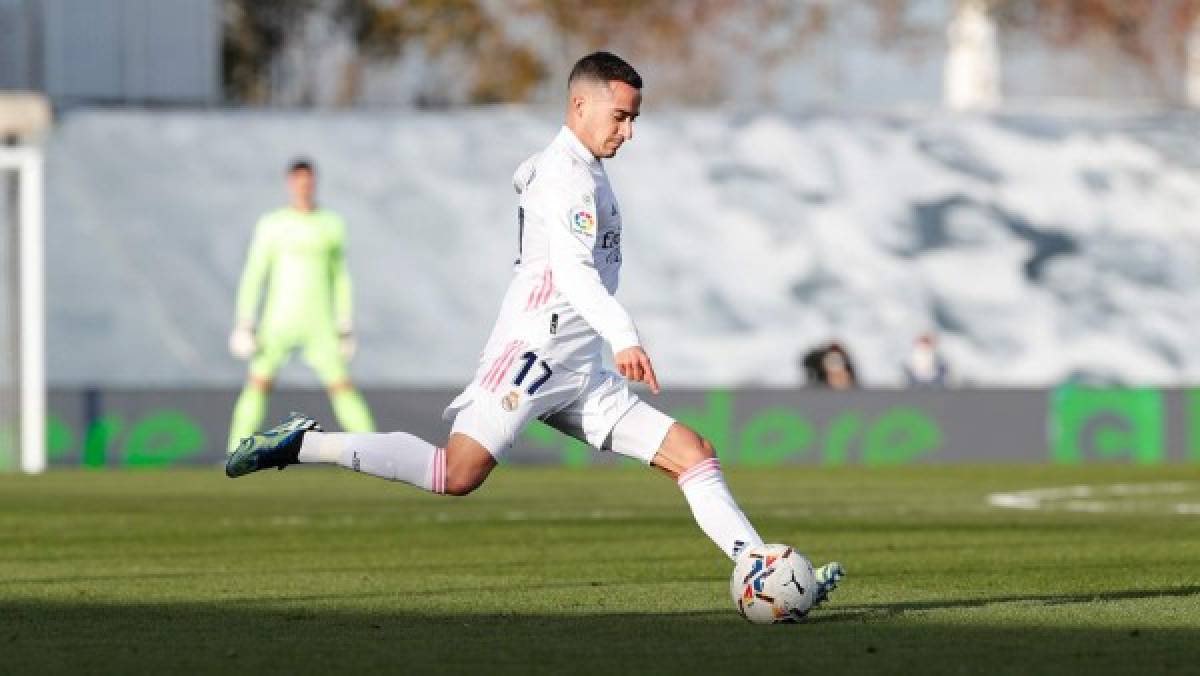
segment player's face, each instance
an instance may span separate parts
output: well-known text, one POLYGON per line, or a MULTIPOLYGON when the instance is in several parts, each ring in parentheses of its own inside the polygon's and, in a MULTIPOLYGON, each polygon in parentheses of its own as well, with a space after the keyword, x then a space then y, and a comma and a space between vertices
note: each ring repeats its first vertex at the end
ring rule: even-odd
POLYGON ((604 85, 593 87, 582 103, 581 110, 584 142, 595 156, 601 158, 612 158, 622 144, 633 138, 633 123, 640 113, 641 95, 639 90, 623 82, 614 81, 604 85))
POLYGON ((287 174, 287 185, 293 204, 309 205, 313 204, 315 192, 315 178, 312 171, 304 169, 298 169, 287 174))

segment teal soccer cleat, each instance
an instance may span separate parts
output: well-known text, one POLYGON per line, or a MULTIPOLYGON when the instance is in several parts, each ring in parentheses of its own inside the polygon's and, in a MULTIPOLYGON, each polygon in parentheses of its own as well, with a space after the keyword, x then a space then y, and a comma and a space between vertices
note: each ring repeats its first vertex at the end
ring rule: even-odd
POLYGON ((830 593, 836 589, 837 585, 845 575, 844 569, 840 563, 836 562, 830 562, 814 571, 814 576, 818 584, 816 592, 816 596, 812 607, 815 608, 819 606, 827 600, 830 593))
POLYGON ((296 464, 304 433, 308 431, 322 431, 320 425, 314 420, 302 414, 293 412, 280 424, 267 430, 242 439, 235 451, 230 454, 225 465, 225 472, 228 477, 235 478, 270 467, 281 469, 290 464, 296 464))

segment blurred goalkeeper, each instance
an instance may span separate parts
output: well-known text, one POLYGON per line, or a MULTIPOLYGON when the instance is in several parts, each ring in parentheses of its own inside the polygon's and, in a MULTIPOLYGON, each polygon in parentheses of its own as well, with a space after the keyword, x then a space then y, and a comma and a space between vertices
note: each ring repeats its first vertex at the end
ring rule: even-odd
POLYGON ((265 214, 257 224, 237 295, 236 325, 229 339, 230 352, 237 358, 250 360, 248 380, 233 410, 228 449, 233 450, 241 438, 249 436, 262 424, 274 375, 297 349, 328 391, 334 412, 342 428, 349 432, 372 432, 375 426, 366 403, 350 382, 347 365, 356 348, 351 328, 351 283, 345 260, 345 224, 338 214, 315 205, 315 169, 310 161, 298 158, 289 165, 285 179, 290 197, 290 205, 265 214), (267 289, 260 320, 255 319, 265 283, 267 289))

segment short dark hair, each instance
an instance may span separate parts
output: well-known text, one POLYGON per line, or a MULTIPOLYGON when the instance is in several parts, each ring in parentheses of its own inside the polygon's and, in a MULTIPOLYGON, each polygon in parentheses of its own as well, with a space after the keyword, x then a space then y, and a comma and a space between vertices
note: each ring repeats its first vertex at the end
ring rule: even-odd
POLYGON ((581 58, 574 66, 568 79, 568 86, 581 79, 587 79, 603 83, 618 81, 640 90, 643 86, 643 79, 630 64, 618 56, 607 51, 597 51, 581 58))
POLYGON ((309 159, 305 157, 297 157, 289 162, 286 173, 289 175, 299 171, 306 171, 310 173, 315 173, 314 163, 309 159))

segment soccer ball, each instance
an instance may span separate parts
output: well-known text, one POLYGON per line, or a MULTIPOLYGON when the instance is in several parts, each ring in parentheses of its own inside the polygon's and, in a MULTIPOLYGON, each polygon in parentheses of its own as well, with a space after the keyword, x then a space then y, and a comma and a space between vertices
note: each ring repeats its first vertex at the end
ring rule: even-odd
POLYGON ((783 544, 768 544, 747 549, 738 555, 730 583, 731 595, 740 615, 755 624, 792 623, 803 620, 814 603, 817 585, 812 565, 809 560, 791 547, 783 544))

